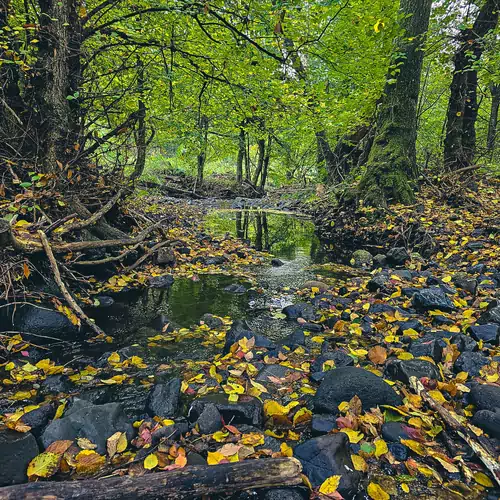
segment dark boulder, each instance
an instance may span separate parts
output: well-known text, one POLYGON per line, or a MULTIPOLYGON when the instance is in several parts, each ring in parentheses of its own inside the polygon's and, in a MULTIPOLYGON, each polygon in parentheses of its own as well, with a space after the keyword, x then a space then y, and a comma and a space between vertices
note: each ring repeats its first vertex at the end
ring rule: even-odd
POLYGON ((410 437, 405 429, 405 425, 399 422, 387 422, 382 425, 382 436, 386 441, 391 442, 400 442, 400 439, 409 439, 410 437))
POLYGON ((233 344, 244 338, 250 339, 255 337, 255 347, 262 347, 267 349, 271 349, 275 346, 271 341, 264 336, 254 333, 250 328, 248 324, 245 320, 235 320, 226 335, 225 344, 222 353, 227 354, 233 344))
POLYGON ((32 459, 36 457, 39 453, 39 449, 35 437, 30 433, 21 433, 8 429, 0 429, 0 487, 5 486, 23 483, 27 481, 27 468, 32 459))
POLYGON ((106 454, 106 442, 108 438, 116 432, 125 432, 129 441, 133 437, 134 431, 132 426, 118 403, 110 403, 102 405, 95 405, 83 400, 75 400, 70 409, 66 411, 63 417, 52 421, 41 435, 41 442, 45 448, 57 440, 74 440, 80 437, 87 438, 98 447, 96 451, 101 454, 106 454))
POLYGON ((281 260, 277 258, 273 258, 271 261, 271 265, 274 267, 280 267, 284 265, 285 263, 281 260))
POLYGON ((164 384, 156 384, 151 391, 146 402, 146 410, 151 417, 157 416, 166 418, 175 416, 178 410, 181 384, 181 380, 177 378, 173 378, 168 382, 164 384))
POLYGON ((255 398, 248 396, 240 396, 238 402, 234 403, 230 402, 225 394, 211 394, 195 399, 191 405, 188 414, 188 418, 193 422, 197 420, 208 404, 214 404, 226 423, 232 422, 233 425, 241 424, 247 424, 261 427, 263 420, 263 407, 262 402, 255 398))
POLYGON ((338 406, 341 402, 349 401, 356 395, 361 399, 363 410, 367 411, 372 408, 382 405, 390 405, 397 406, 403 403, 400 396, 381 378, 368 371, 361 368, 351 367, 342 367, 327 372, 314 398, 314 407, 316 412, 320 412, 338 414, 338 406))
POLYGON ((412 302, 415 309, 424 311, 431 310, 439 310, 447 312, 455 310, 455 306, 442 289, 438 288, 426 288, 428 289, 423 289, 413 295, 412 302))
POLYGON ((197 420, 197 423, 200 433, 204 435, 208 434, 212 434, 216 432, 222 428, 222 422, 221 415, 217 408, 216 404, 207 404, 204 408, 197 420))
POLYGON ((470 397, 471 400, 478 410, 486 410, 495 411, 496 409, 500 409, 500 386, 485 384, 476 384, 471 388, 470 397))
POLYGON ((500 331, 500 325, 491 323, 493 324, 489 324, 475 325, 469 327, 468 332, 476 341, 483 341, 491 344, 498 345, 499 341, 500 331))
POLYGON ((99 295, 94 298, 93 306, 99 308, 107 308, 112 306, 115 302, 115 301, 112 297, 103 295, 99 295))
POLYGON ((60 394, 66 394, 70 392, 73 388, 72 384, 66 376, 62 375, 49 375, 41 384, 41 390, 42 394, 53 394, 51 395, 60 394))
POLYGON ((315 313, 314 309, 312 305, 307 303, 299 302, 300 303, 293 304, 285 307, 282 311, 287 317, 289 319, 295 319, 302 318, 306 320, 311 321, 315 319, 315 313))
POLYGON ((355 470, 351 460, 349 442, 347 435, 343 433, 329 434, 311 439, 297 446, 294 450, 294 456, 302 462, 303 472, 308 478, 314 488, 318 487, 328 478, 333 475, 341 475, 341 480, 337 491, 345 498, 351 498, 356 494, 361 477, 360 473, 355 470))
POLYGON ((354 365, 354 361, 353 357, 348 354, 344 351, 339 349, 332 352, 327 352, 318 356, 312 364, 310 369, 311 373, 319 372, 323 371, 324 363, 330 360, 334 362, 335 368, 339 368, 354 365))
MULTIPOLYGON (((18 331, 31 333, 44 336, 50 336, 58 338, 63 338, 78 333, 78 327, 72 324, 70 320, 62 313, 52 310, 36 307, 29 305, 23 305, 16 308, 13 313, 13 328, 18 331)), ((43 339, 39 339, 38 343, 43 342, 43 339)))
POLYGON ((487 324, 492 323, 500 325, 500 306, 497 305, 497 306, 489 308, 480 316, 478 320, 478 324, 487 324))
POLYGON ((482 429, 491 436, 500 439, 500 411, 480 410, 474 414, 472 420, 472 424, 482 429))
POLYGON ((147 282, 149 287, 152 288, 156 288, 160 289, 169 288, 173 285, 174 281, 174 280, 173 276, 169 275, 165 275, 161 276, 158 276, 150 277, 147 282))
POLYGON ((385 368, 385 373, 390 379, 401 381, 405 383, 409 383, 410 377, 415 377, 418 379, 425 377, 435 380, 441 380, 441 377, 436 365, 428 361, 419 359, 412 359, 410 360, 393 360, 388 363, 385 368))
POLYGON ((455 372, 467 372, 471 377, 480 375, 481 368, 489 363, 489 359, 479 352, 475 352, 465 351, 467 352, 462 352, 455 362, 454 367, 455 372))
POLYGON ((353 254, 350 262, 352 266, 356 268, 367 269, 371 269, 373 266, 373 257, 368 251, 364 250, 356 250, 353 254))
MULTIPOLYGON (((293 350, 299 347, 305 346, 305 335, 303 329, 297 329, 286 337, 278 342, 278 346, 285 346, 293 350)), ((314 324, 315 325, 321 328, 322 326, 314 324)), ((306 325, 301 325, 304 326, 306 325)))
POLYGON ((211 329, 218 329, 223 327, 224 323, 221 318, 220 318, 209 313, 205 313, 201 318, 200 321, 204 323, 206 325, 211 329))
POLYGON ((21 417, 20 421, 31 428, 31 431, 35 437, 38 437, 49 422, 54 416, 56 411, 55 405, 50 403, 42 406, 26 413, 21 417))
POLYGON ((324 414, 314 414, 312 420, 311 425, 311 429, 313 436, 318 436, 330 433, 333 430, 337 428, 336 420, 336 416, 332 415, 324 414))
POLYGON ((247 288, 243 285, 234 283, 227 286, 223 289, 225 292, 239 295, 243 294, 247 292, 247 288))
POLYGON ((404 265, 406 261, 410 259, 410 255, 407 250, 403 247, 394 247, 387 252, 387 262, 392 265, 398 265, 396 266, 404 265))
POLYGON ((454 277, 453 282, 453 283, 456 287, 465 291, 471 294, 471 295, 475 295, 477 291, 478 285, 478 281, 474 279, 472 279, 466 278, 462 276, 457 276, 459 277, 454 277))
POLYGON ((179 422, 163 427, 161 427, 153 432, 151 436, 152 440, 152 445, 155 446, 162 440, 177 441, 190 430, 189 424, 186 422, 179 422))
POLYGON ((262 368, 255 379, 257 382, 268 383, 272 383, 269 377, 277 378, 281 379, 286 377, 292 373, 304 373, 297 370, 282 365, 276 364, 271 365, 267 365, 262 368))
POLYGON ((306 500, 310 497, 309 492, 304 489, 305 488, 297 487, 294 488, 291 487, 287 488, 275 488, 267 490, 262 496, 262 500, 306 500))
POLYGON ((149 391, 148 387, 141 384, 132 384, 130 385, 124 385, 116 386, 115 390, 111 393, 110 401, 120 403, 124 412, 132 421, 137 420, 141 420, 147 416, 146 407, 149 395, 149 391))
POLYGON ((409 351, 415 358, 423 356, 431 357, 434 361, 438 362, 442 359, 443 348, 440 339, 435 339, 430 335, 424 337, 420 339, 413 340, 410 346, 409 351))
POLYGON ((164 247, 165 248, 160 248, 157 254, 156 262, 160 265, 164 265, 170 267, 174 267, 176 264, 176 257, 174 252, 172 249, 164 247))
POLYGON ((390 279, 388 275, 384 273, 379 273, 367 282, 367 287, 368 291, 373 292, 380 290, 384 290, 390 283, 390 279))
POLYGON ((386 255, 382 254, 378 254, 373 257, 373 267, 376 269, 380 268, 384 268, 387 264, 387 259, 386 255))

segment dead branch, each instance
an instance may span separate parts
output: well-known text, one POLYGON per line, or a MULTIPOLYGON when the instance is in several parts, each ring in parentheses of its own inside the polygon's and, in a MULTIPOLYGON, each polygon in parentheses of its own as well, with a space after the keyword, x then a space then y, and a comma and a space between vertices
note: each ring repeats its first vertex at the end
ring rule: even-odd
POLYGON ((128 255, 137 249, 142 243, 138 243, 138 244, 116 256, 111 256, 106 258, 90 261, 75 261, 72 265, 85 266, 90 266, 107 264, 113 262, 119 261, 123 259, 128 255))
POLYGON ((127 273, 131 271, 137 267, 151 256, 158 250, 163 247, 170 245, 172 245, 175 241, 179 240, 175 240, 173 241, 164 241, 159 243, 155 245, 151 248, 147 250, 145 254, 142 256, 134 263, 125 269, 124 272, 127 273))
POLYGON ((123 195, 123 189, 120 189, 101 209, 97 211, 85 220, 71 224, 65 227, 60 231, 60 235, 70 232, 82 229, 95 224, 110 211, 123 195))
POLYGON ((470 447, 491 473, 500 486, 500 464, 495 457, 493 457, 483 445, 479 443, 474 433, 460 423, 452 413, 431 397, 425 389, 422 383, 415 377, 410 377, 410 385, 415 392, 422 397, 423 401, 427 403, 429 407, 438 413, 446 424, 458 434, 470 447))
POLYGON ((296 458, 271 459, 246 460, 242 462, 222 464, 214 466, 204 465, 187 467, 175 470, 147 474, 140 476, 116 476, 98 480, 94 479, 78 481, 51 482, 35 482, 5 487, 0 489, 0 500, 12 500, 49 498, 53 500, 66 499, 91 500, 123 500, 140 498, 144 500, 163 498, 171 500, 178 500, 218 494, 228 494, 248 489, 299 485, 302 481, 301 475, 302 467, 296 458))
POLYGON ((44 232, 42 231, 38 231, 39 236, 48 258, 54 274, 54 278, 61 292, 69 305, 76 315, 90 327, 99 335, 104 334, 104 333, 84 312, 73 298, 62 280, 59 269, 49 242, 44 232))
POLYGON ((50 234, 53 231, 68 221, 78 216, 77 212, 70 214, 61 219, 58 220, 53 223, 44 231, 46 235, 50 234))

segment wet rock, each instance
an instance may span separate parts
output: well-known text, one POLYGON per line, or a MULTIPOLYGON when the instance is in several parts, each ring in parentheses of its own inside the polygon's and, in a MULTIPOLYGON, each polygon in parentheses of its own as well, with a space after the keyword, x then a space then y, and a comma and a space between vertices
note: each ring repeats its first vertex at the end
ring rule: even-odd
POLYGON ((478 281, 474 279, 469 279, 463 276, 453 276, 453 284, 458 288, 464 290, 472 295, 476 295, 478 285, 478 281))
POLYGON ((408 270, 403 270, 405 269, 401 270, 394 270, 392 274, 393 274, 396 276, 397 276, 403 280, 407 281, 411 281, 413 278, 412 273, 408 270))
POLYGON ((233 284, 226 286, 223 290, 228 293, 239 294, 243 294, 247 292, 247 290, 245 286, 240 284, 233 284))
POLYGON ((300 303, 293 304, 285 307, 282 311, 287 317, 289 319, 293 319, 302 318, 306 320, 311 321, 315 319, 315 312, 313 306, 310 304, 302 302, 298 302, 300 303))
POLYGON ((403 462, 403 461, 407 460, 408 456, 408 448, 405 446, 399 443, 388 443, 388 447, 389 451, 394 457, 397 461, 403 462))
POLYGON ((453 325, 455 324, 454 320, 453 320, 442 315, 437 315, 432 318, 432 321, 433 325, 437 326, 448 325, 453 325))
POLYGON ((94 298, 94 303, 92 304, 96 307, 101 308, 107 308, 112 306, 115 302, 115 301, 112 297, 103 295, 99 295, 94 298))
POLYGON ((479 352, 462 352, 455 362, 454 369, 457 373, 462 371, 466 372, 471 376, 478 376, 482 367, 489 363, 488 359, 479 352))
POLYGON ((67 377, 63 375, 49 375, 41 384, 41 392, 44 394, 58 394, 62 393, 65 394, 70 393, 73 387, 71 383, 67 377))
POLYGON ((494 307, 489 308, 479 317, 478 322, 478 324, 487 324, 492 323, 500 325, 500 306, 496 306, 494 307))
POLYGON ((174 282, 174 280, 173 276, 169 275, 163 275, 165 276, 160 276, 150 277, 148 280, 148 286, 151 288, 156 288, 161 289, 168 288, 172 286, 174 282))
POLYGON ((377 269, 380 268, 384 268, 387 264, 387 260, 386 255, 382 254, 378 254, 373 257, 373 267, 377 269))
POLYGON ((38 408, 26 413, 21 417, 20 421, 31 428, 31 433, 36 437, 38 437, 54 416, 56 411, 56 407, 50 403, 42 406, 38 408))
POLYGON ((79 437, 83 437, 88 439, 97 446, 96 451, 101 454, 106 454, 106 442, 109 437, 116 432, 125 432, 129 440, 133 439, 134 432, 133 428, 128 419, 123 412, 120 404, 116 403, 110 403, 102 405, 95 405, 83 400, 75 400, 70 409, 66 411, 63 417, 52 421, 41 435, 41 442, 45 448, 53 442, 59 440, 74 440, 79 437))
POLYGON ((110 401, 120 403, 125 414, 129 417, 131 421, 140 420, 147 416, 146 407, 149 395, 149 391, 148 387, 138 384, 131 385, 124 385, 118 386, 111 396, 110 401))
POLYGON ((161 331, 165 333, 169 333, 175 330, 176 326, 177 325, 173 324, 170 318, 164 314, 161 314, 154 318, 150 324, 152 328, 156 330, 161 331))
POLYGON ((188 422, 178 422, 168 426, 162 427, 158 429, 152 433, 152 445, 155 446, 162 440, 177 441, 185 434, 190 430, 188 422))
POLYGON ((157 264, 166 266, 170 267, 174 267, 176 264, 176 257, 174 252, 172 249, 164 247, 165 248, 160 248, 157 254, 157 259, 156 257, 157 264))
POLYGON ((229 331, 227 332, 223 353, 227 354, 234 343, 244 338, 250 339, 255 337, 255 347, 260 347, 268 349, 272 349, 274 345, 271 341, 264 336, 254 333, 250 328, 246 321, 242 320, 235 320, 229 331))
POLYGON ((460 333, 456 333, 451 336, 450 343, 457 345, 458 350, 461 352, 469 351, 473 351, 477 350, 477 343, 474 339, 467 335, 460 333))
POLYGON ((325 283, 318 281, 312 280, 304 283, 301 287, 301 289, 307 289, 318 288, 320 292, 324 292, 329 290, 330 286, 325 283))
POLYGON ((349 441, 347 435, 343 433, 338 433, 317 437, 309 440, 297 446, 294 450, 294 456, 302 462, 303 472, 308 478, 314 488, 318 487, 328 478, 333 475, 341 475, 341 480, 337 491, 345 498, 351 498, 357 491, 361 475, 354 469, 350 454, 349 441))
POLYGON ((478 410, 486 410, 495 411, 496 409, 500 409, 500 387, 495 385, 483 384, 476 384, 471 388, 470 397, 471 400, 478 410))
POLYGON ((390 283, 390 279, 388 275, 384 273, 379 273, 367 282, 367 289, 371 292, 375 292, 379 290, 384 290, 390 283))
POLYGON ((262 497, 262 500, 305 500, 309 498, 309 494, 303 488, 297 487, 293 488, 291 487, 289 488, 275 488, 267 490, 262 497))
POLYGON ((482 274, 486 269, 486 265, 481 263, 469 267, 467 271, 470 274, 482 274))
POLYGON ((35 437, 30 433, 21 433, 8 429, 0 429, 0 486, 5 486, 23 483, 27 481, 27 477, 26 473, 28 465, 32 459, 39 454, 39 449, 35 437))
POLYGON ((500 411, 480 410, 474 414, 472 420, 472 424, 482 429, 491 436, 500 439, 500 411))
POLYGON ((373 257, 368 251, 364 250, 356 250, 352 256, 351 263, 353 267, 358 268, 371 269, 373 266, 373 257))
POLYGON ((146 410, 151 417, 157 416, 166 418, 175 416, 178 410, 181 384, 181 380, 177 378, 173 378, 168 383, 162 384, 156 384, 151 391, 148 397, 146 405, 146 410))
POLYGON ((469 327, 468 332, 476 341, 483 341, 491 344, 498 345, 499 341, 500 331, 500 325, 496 324, 485 324, 481 325, 474 325, 469 327))
MULTIPOLYGON (((78 333, 78 327, 72 324, 70 320, 63 314, 53 310, 45 309, 29 305, 18 306, 13 314, 13 328, 18 331, 59 338, 64 338, 78 333)), ((38 343, 44 340, 40 338, 38 343)))
POLYGON ((284 378, 294 372, 301 373, 300 371, 281 365, 276 364, 272 365, 266 365, 258 374, 255 380, 258 382, 269 383, 274 383, 268 377, 280 378, 278 379, 284 378))
POLYGON ((324 414, 314 414, 312 420, 312 432, 313 436, 318 436, 330 433, 333 430, 337 428, 336 417, 332 415, 324 414))
POLYGON ((409 381, 410 377, 414 376, 418 379, 425 377, 435 380, 441 380, 439 372, 436 366, 429 361, 417 359, 412 359, 410 360, 393 360, 388 363, 385 368, 385 373, 390 379, 402 381, 407 384, 409 381))
POLYGON ((209 257, 205 259, 205 264, 208 265, 214 265, 216 266, 221 265, 227 262, 227 258, 223 256, 215 256, 213 257, 209 257))
POLYGON ((197 422, 200 433, 204 435, 208 434, 212 434, 216 432, 222 428, 222 423, 221 416, 215 404, 207 404, 198 418, 197 422))
POLYGON ((406 431, 404 425, 399 422, 387 422, 382 425, 381 431, 382 436, 386 441, 391 442, 395 442, 399 443, 401 439, 409 439, 410 437, 406 431))
MULTIPOLYGON (((294 331, 294 332, 278 342, 278 346, 288 346, 291 350, 295 350, 296 348, 301 346, 305 346, 305 335, 303 329, 298 329, 294 331)), ((302 325, 306 331, 305 325, 302 325)))
POLYGON ((447 295, 439 288, 426 288, 428 289, 423 289, 413 295, 412 303, 415 309, 424 311, 429 310, 439 310, 447 312, 455 310, 455 306, 447 295))
POLYGON ((188 453, 187 458, 187 465, 207 465, 207 462, 200 454, 196 453, 188 453))
POLYGON ((409 352, 416 358, 420 357, 425 356, 431 357, 434 361, 438 362, 442 359, 443 347, 439 339, 432 338, 430 335, 424 337, 420 339, 413 340, 410 345, 409 352))
POLYGON ((361 399, 363 410, 367 411, 371 408, 386 404, 396 406, 400 405, 402 401, 399 395, 381 378, 368 371, 361 368, 351 367, 342 367, 327 372, 314 398, 314 407, 316 412, 338 414, 338 404, 344 401, 349 401, 356 395, 361 399))
POLYGON ((83 400, 95 405, 102 405, 110 402, 114 392, 114 388, 110 386, 105 387, 96 387, 91 389, 85 390, 79 394, 79 399, 83 400))
POLYGON ((421 322, 417 319, 413 319, 411 320, 398 322, 399 327, 398 328, 398 333, 403 335, 405 331, 409 329, 412 329, 419 333, 423 331, 423 326, 421 322))
POLYGON ((202 316, 200 321, 204 323, 206 325, 211 329, 218 329, 223 327, 224 323, 221 318, 220 318, 209 313, 207 313, 202 316))
POLYGON ((311 373, 319 372, 323 371, 324 363, 330 360, 333 360, 335 368, 339 368, 354 365, 354 361, 353 357, 348 355, 345 351, 340 350, 336 350, 336 351, 324 353, 317 357, 311 365, 311 373))
POLYGON ((211 394, 194 400, 191 405, 188 414, 188 418, 192 421, 196 421, 208 404, 214 404, 219 412, 222 416, 225 422, 230 422, 235 425, 240 424, 247 424, 261 427, 263 420, 263 407, 262 402, 255 398, 248 396, 240 396, 238 402, 234 403, 229 402, 226 394, 211 394))
POLYGON ((271 265, 274 267, 280 267, 284 265, 285 263, 281 260, 277 258, 273 258, 271 261, 271 265))
POLYGON ((410 259, 410 255, 407 250, 403 247, 394 247, 388 251, 387 256, 387 261, 390 265, 394 265, 399 266, 404 265, 406 261, 410 259))

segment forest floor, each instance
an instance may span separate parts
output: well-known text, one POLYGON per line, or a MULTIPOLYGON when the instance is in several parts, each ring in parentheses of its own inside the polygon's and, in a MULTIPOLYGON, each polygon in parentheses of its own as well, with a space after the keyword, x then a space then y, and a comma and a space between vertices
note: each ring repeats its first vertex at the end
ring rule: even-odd
MULTIPOLYGON (((68 317, 62 328, 69 336, 49 345, 62 323, 48 329, 56 313, 37 308, 38 323, 28 314, 22 315, 21 326, 41 324, 40 337, 2 332, 0 411, 6 430, 1 430, 0 484, 110 476, 139 476, 161 470, 171 471, 201 464, 214 465, 256 459, 297 457, 303 465, 303 486, 258 490, 258 498, 366 498, 499 498, 500 388, 500 185, 493 182, 478 187, 460 206, 446 205, 428 193, 412 207, 397 206, 383 212, 367 208, 333 217, 325 206, 315 212, 319 228, 328 238, 327 251, 348 261, 350 267, 331 262, 309 269, 304 283, 264 284, 261 270, 287 265, 287 259, 274 260, 241 238, 213 233, 203 219, 204 206, 143 196, 129 203, 128 210, 154 221, 168 214, 164 229, 177 244, 129 273, 124 266, 96 274, 77 297, 97 319, 106 315, 106 305, 134 289, 167 290, 182 280, 196 284, 208 276, 226 276, 232 280, 225 288, 226 293, 262 304, 263 322, 275 322, 280 336, 263 334, 250 317, 206 314, 187 328, 160 314, 145 336, 120 343, 111 335, 78 335, 72 314, 57 295, 51 302, 68 317), (78 338, 93 348, 76 356, 68 342, 78 338)), ((257 498, 249 493, 235 493, 231 499, 257 498)), ((46 299, 50 294, 39 292, 36 299, 46 299)), ((29 281, 29 272, 19 279, 29 281)))

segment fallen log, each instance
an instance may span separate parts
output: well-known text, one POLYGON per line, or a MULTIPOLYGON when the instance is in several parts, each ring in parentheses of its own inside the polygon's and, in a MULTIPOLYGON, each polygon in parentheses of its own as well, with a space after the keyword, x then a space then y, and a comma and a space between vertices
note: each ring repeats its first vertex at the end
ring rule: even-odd
POLYGON ((190 466, 176 470, 146 474, 142 476, 115 476, 98 480, 94 479, 78 481, 52 482, 36 482, 0 488, 0 500, 32 500, 44 498, 52 500, 64 499, 93 500, 125 500, 129 499, 154 500, 162 498, 170 500, 179 500, 223 493, 228 494, 247 489, 299 485, 302 481, 301 474, 302 468, 300 462, 293 458, 268 459, 248 460, 243 462, 222 464, 214 466, 190 466))

